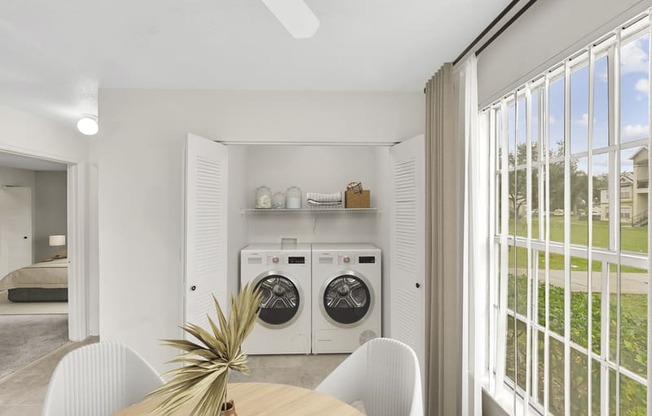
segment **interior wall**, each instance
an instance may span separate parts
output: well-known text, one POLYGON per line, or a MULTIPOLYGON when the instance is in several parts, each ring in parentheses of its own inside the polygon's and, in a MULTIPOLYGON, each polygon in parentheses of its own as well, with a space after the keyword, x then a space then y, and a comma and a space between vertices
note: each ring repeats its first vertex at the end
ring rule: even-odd
MULTIPOLYGON (((371 205, 376 208, 378 199, 376 193, 378 185, 374 170, 376 154, 371 146, 254 146, 249 150, 248 163, 247 205, 241 208, 254 208, 256 188, 262 185, 268 186, 274 192, 281 191, 285 194, 289 186, 298 186, 302 192, 302 207, 307 209, 306 196, 308 192, 331 193, 340 191, 344 192, 348 183, 352 181, 360 181, 364 189, 371 190, 371 205)), ((378 244, 378 216, 365 214, 349 215, 275 215, 253 214, 247 216, 248 226, 248 240, 252 243, 280 243, 281 238, 297 238, 299 243, 335 243, 342 242, 378 244)))
POLYGON ((183 159, 186 133, 191 132, 213 139, 233 141, 342 142, 373 142, 394 143, 424 132, 424 98, 422 93, 346 93, 199 91, 100 89, 101 134, 91 140, 92 154, 96 155, 99 170, 100 216, 99 220, 100 256, 100 335, 103 340, 124 342, 138 351, 160 371, 169 368, 165 363, 176 351, 160 346, 160 338, 179 338, 183 307, 182 264, 183 231, 182 220, 183 194, 183 159))
POLYGON ((577 50, 584 47, 621 23, 652 6, 652 0, 543 0, 536 3, 478 56, 478 93, 480 108, 484 108, 493 101, 529 80, 537 76, 554 64, 564 59, 577 50))
POLYGON ((28 187, 34 190, 35 182, 35 171, 8 167, 0 166, 0 186, 6 185, 13 186, 28 187))
POLYGON ((61 162, 83 162, 87 159, 88 141, 77 132, 74 126, 67 127, 46 119, 8 107, 0 105, 0 150, 30 155, 61 162))
POLYGON ((34 221, 34 260, 38 262, 66 252, 66 246, 60 247, 49 247, 49 235, 67 235, 67 172, 51 171, 37 171, 35 174, 35 191, 34 208, 35 212, 34 221))

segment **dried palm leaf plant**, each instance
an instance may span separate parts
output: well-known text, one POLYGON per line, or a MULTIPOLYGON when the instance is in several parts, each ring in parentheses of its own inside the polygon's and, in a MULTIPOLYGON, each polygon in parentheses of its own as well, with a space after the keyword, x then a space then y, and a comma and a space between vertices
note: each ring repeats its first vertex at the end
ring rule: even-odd
POLYGON ((219 415, 226 401, 227 393, 228 371, 233 370, 248 374, 247 358, 241 349, 241 344, 253 329, 258 313, 261 299, 259 291, 248 283, 236 297, 230 296, 230 314, 227 321, 219 304, 213 295, 219 326, 208 316, 211 331, 206 330, 197 325, 189 323, 182 327, 184 331, 193 336, 198 342, 181 339, 163 339, 164 344, 184 351, 170 362, 184 365, 165 374, 173 377, 149 396, 164 395, 165 398, 152 413, 166 416, 172 414, 189 401, 200 397, 190 416, 207 415, 219 415))

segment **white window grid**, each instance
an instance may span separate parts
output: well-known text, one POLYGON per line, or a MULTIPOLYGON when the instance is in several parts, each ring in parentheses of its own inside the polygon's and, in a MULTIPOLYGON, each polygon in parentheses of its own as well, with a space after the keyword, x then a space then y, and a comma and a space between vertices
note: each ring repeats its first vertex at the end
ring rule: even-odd
MULTIPOLYGON (((616 340, 616 362, 610 359, 609 313, 610 271, 609 265, 628 266, 650 271, 650 236, 648 231, 648 253, 639 254, 620 251, 620 222, 618 218, 609 219, 610 234, 609 249, 592 247, 592 210, 601 208, 590 199, 588 208, 588 245, 583 247, 570 243, 570 187, 569 174, 571 158, 587 157, 588 195, 593 195, 592 157, 603 154, 608 155, 612 176, 620 173, 620 151, 640 147, 649 147, 651 131, 646 139, 621 143, 619 105, 619 61, 620 45, 643 34, 650 34, 650 11, 617 29, 488 108, 491 148, 496 152, 489 166, 496 173, 489 193, 494 199, 491 210, 495 218, 489 229, 494 237, 490 259, 494 277, 489 292, 492 307, 489 324, 490 350, 487 359, 490 391, 495 392, 505 385, 512 390, 514 413, 520 407, 526 415, 532 408, 538 413, 549 414, 549 380, 544 376, 543 403, 538 403, 538 377, 530 376, 538 357, 537 338, 539 333, 544 334, 544 355, 549 357, 549 337, 564 344, 565 382, 564 414, 570 416, 570 352, 572 348, 587 356, 588 374, 592 374, 593 360, 600 364, 601 386, 592 386, 592 377, 588 377, 588 414, 592 416, 592 390, 600 388, 601 414, 609 415, 609 371, 615 371, 617 381, 622 374, 645 386, 652 380, 652 297, 648 291, 647 378, 618 365, 620 340, 616 340), (603 147, 593 149, 593 122, 588 122, 588 150, 573 154, 566 150, 563 157, 550 157, 548 122, 538 123, 538 156, 532 160, 532 95, 534 91, 538 101, 539 117, 549 121, 547 92, 551 82, 564 77, 564 148, 570 150, 570 73, 578 66, 589 65, 588 120, 593 120, 594 104, 594 67, 596 60, 607 55, 609 62, 609 143, 603 147), (570 258, 587 259, 588 287, 592 287, 592 265, 594 261, 602 262, 602 330, 600 354, 594 352, 592 346, 592 318, 588 319, 587 348, 570 340, 570 258), (549 330, 549 267, 545 271, 546 326, 538 324, 538 253, 544 253, 546 266, 551 254, 564 254, 565 303, 564 308, 564 336, 549 330), (505 356, 506 322, 509 315, 527 324, 526 348, 527 362, 524 389, 505 377, 505 356), (509 247, 527 249, 527 306, 525 316, 507 306, 508 268, 500 266, 509 262, 509 247), (560 162, 565 164, 564 188, 564 242, 550 242, 549 181, 549 164, 560 162), (509 181, 509 172, 526 171, 526 188, 525 217, 528 234, 524 237, 509 235, 509 181), (519 100, 525 100, 526 128, 525 136, 527 152, 525 163, 509 164, 509 151, 508 109, 516 106, 515 129, 518 130, 519 100), (543 173, 538 176, 538 207, 539 240, 532 239, 532 169, 538 169, 543 173)), ((608 189, 609 206, 620 212, 620 181, 610 177, 608 189)), ((652 415, 652 392, 647 388, 647 414, 652 415)), ((588 290, 588 308, 593 307, 592 290, 588 290)), ((617 279, 616 297, 620 303, 620 279, 617 279)), ((549 374, 549 361, 545 360, 544 374, 549 374)), ((617 312, 617 328, 620 328, 620 314, 617 312)), ((514 349, 517 342, 515 322, 514 349)), ((518 380, 518 366, 513 371, 518 380)), ((648 76, 652 76, 652 70, 648 67, 648 76)), ((620 392, 616 388, 616 402, 620 392)), ((648 201, 648 211, 652 201, 648 201)))

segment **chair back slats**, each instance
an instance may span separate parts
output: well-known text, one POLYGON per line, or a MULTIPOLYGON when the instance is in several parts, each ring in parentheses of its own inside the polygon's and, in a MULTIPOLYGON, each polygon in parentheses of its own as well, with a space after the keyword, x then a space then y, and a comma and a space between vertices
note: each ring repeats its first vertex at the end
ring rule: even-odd
POLYGON ((162 385, 163 381, 151 366, 134 351, 124 345, 116 343, 99 343, 82 347, 71 352, 64 357, 57 366, 50 381, 42 413, 43 416, 58 416, 109 415, 143 399, 147 393, 162 385))
POLYGON ((370 416, 394 416, 398 415, 413 416, 423 416, 423 403, 419 364, 415 353, 410 347, 397 340, 385 338, 376 338, 364 344, 343 362, 315 389, 349 403, 359 400, 363 402, 366 413, 370 416))

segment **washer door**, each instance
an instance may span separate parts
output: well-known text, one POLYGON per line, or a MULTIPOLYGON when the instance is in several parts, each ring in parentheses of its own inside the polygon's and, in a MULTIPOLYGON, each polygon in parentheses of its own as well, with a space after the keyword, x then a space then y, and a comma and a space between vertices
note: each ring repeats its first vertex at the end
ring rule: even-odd
POLYGON ((353 326, 365 319, 372 306, 373 300, 372 290, 367 279, 358 273, 351 271, 346 271, 338 274, 327 281, 322 290, 322 308, 326 315, 332 322, 341 326, 353 326))
POLYGON ((287 276, 279 272, 270 271, 263 274, 256 278, 255 283, 255 287, 259 289, 262 297, 260 305, 259 322, 265 326, 276 327, 282 327, 291 324, 299 315, 301 303, 301 298, 300 291, 295 281, 287 276))

